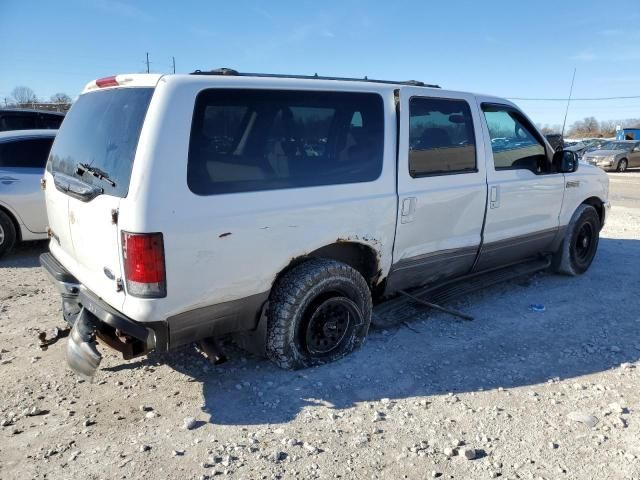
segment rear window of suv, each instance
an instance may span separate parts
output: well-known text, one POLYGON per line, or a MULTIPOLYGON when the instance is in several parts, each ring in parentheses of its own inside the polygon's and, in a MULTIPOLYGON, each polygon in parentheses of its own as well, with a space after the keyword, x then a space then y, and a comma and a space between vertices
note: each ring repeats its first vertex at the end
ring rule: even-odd
POLYGON ((154 88, 119 88, 93 92, 81 95, 66 116, 52 149, 47 167, 54 174, 58 172, 81 179, 83 182, 100 187, 109 195, 123 197, 127 195, 132 168, 139 137, 150 100, 153 94, 154 88), (88 173, 80 174, 78 168, 81 163, 104 172, 113 182, 115 186, 88 173))
POLYGON ((188 186, 195 194, 206 195, 365 182, 379 178, 382 168, 384 137, 383 99, 377 94, 340 92, 211 89, 201 92, 196 100, 189 147, 188 169, 188 186))

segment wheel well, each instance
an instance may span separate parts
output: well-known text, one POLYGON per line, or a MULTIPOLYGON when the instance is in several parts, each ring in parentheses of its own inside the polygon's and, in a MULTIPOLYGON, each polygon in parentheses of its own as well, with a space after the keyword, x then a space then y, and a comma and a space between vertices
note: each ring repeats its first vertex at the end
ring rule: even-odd
POLYGON ((4 207, 0 206, 0 211, 6 214, 10 220, 13 224, 16 232, 16 241, 18 242, 22 240, 21 230, 20 226, 17 220, 14 216, 9 210, 4 207))
POLYGON ((596 209, 600 220, 600 223, 601 227, 604 223, 604 209, 603 202, 597 197, 591 197, 581 203, 592 206, 596 209))
POLYGON ((275 282, 286 273, 294 267, 311 258, 319 258, 332 259, 347 264, 359 272, 364 278, 371 289, 375 287, 381 274, 379 267, 379 259, 378 254, 371 246, 357 242, 342 241, 324 246, 305 255, 294 258, 277 276, 275 282))

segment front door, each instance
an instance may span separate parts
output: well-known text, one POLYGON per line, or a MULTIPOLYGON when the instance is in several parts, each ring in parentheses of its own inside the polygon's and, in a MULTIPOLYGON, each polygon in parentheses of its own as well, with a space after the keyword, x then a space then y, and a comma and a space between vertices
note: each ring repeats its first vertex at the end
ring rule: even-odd
POLYGON ((514 262, 550 250, 559 234, 559 216, 564 194, 564 175, 553 171, 551 162, 552 152, 542 136, 525 116, 513 106, 480 101, 478 102, 484 118, 483 126, 492 142, 486 146, 488 160, 487 164, 488 204, 482 249, 476 267, 478 271, 514 262))
POLYGON ((480 246, 487 191, 485 171, 485 154, 479 113, 473 95, 445 92, 420 88, 403 89, 400 101, 400 131, 398 165, 398 216, 392 266, 387 285, 387 292, 421 285, 470 272, 480 246))

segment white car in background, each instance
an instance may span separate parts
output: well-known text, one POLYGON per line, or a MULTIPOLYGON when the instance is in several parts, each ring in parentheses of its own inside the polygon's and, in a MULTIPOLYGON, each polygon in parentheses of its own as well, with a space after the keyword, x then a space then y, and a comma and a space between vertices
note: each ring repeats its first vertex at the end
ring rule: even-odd
POLYGON ((19 130, 0 132, 0 257, 9 252, 16 242, 47 239, 47 218, 44 197, 40 184, 51 146, 58 130, 19 130))

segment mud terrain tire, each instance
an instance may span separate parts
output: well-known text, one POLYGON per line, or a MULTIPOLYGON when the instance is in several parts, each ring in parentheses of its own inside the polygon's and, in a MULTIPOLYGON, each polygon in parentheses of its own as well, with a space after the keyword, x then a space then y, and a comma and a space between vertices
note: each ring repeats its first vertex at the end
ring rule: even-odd
POLYGON ((294 267, 280 278, 271 292, 267 314, 267 356, 280 367, 286 369, 299 369, 331 362, 343 357, 362 345, 367 334, 371 320, 372 302, 369 287, 360 273, 348 265, 329 259, 311 259, 294 267))

